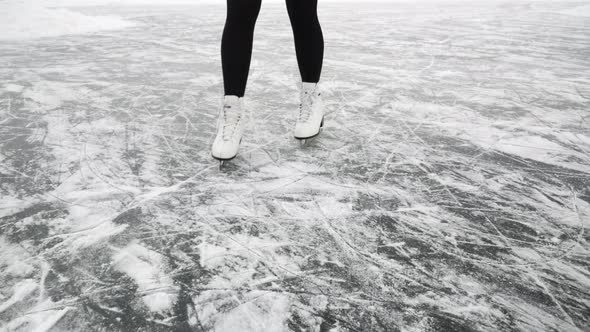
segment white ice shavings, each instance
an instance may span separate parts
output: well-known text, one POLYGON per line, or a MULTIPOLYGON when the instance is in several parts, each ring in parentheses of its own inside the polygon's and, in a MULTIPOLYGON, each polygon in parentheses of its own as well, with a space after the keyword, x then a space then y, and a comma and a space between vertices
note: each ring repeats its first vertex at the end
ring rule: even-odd
POLYGON ((0 236, 0 248, 2 248, 0 255, 0 266, 7 267, 3 272, 8 279, 23 277, 10 288, 4 288, 12 292, 5 297, 0 296, 0 300, 4 300, 0 304, 0 314, 19 306, 30 304, 31 306, 27 309, 27 313, 6 321, 4 325, 0 329, 0 331, 20 331, 24 327, 31 331, 40 332, 48 331, 72 308, 60 306, 56 309, 57 303, 51 300, 46 298, 43 288, 43 282, 29 278, 35 269, 34 267, 22 261, 22 257, 27 255, 21 247, 10 246, 4 238, 0 236))
POLYGON ((78 83, 68 83, 42 80, 34 83, 32 87, 24 89, 22 96, 30 99, 35 103, 29 106, 36 110, 43 111, 54 109, 60 107, 66 101, 86 100, 91 99, 96 100, 100 100, 98 94, 94 91, 78 83))
MULTIPOLYGON (((91 162, 105 154, 100 147, 92 144, 80 144, 78 139, 70 129, 68 115, 60 111, 51 111, 50 115, 45 117, 48 129, 45 140, 52 149, 57 163, 62 165, 62 169, 75 168, 71 166, 77 166, 77 170, 72 173, 65 173, 61 182, 57 188, 46 197, 49 202, 57 200, 68 207, 68 214, 63 221, 53 221, 53 227, 63 228, 65 241, 71 245, 72 249, 90 246, 104 239, 119 233, 125 229, 126 225, 115 225, 111 221, 117 214, 118 203, 114 205, 113 201, 117 202, 128 192, 136 191, 132 186, 121 184, 114 185, 98 172, 98 167, 91 162)), ((100 126, 93 130, 99 132, 100 126)))
MULTIPOLYGON (((0 236, 0 267, 2 267, 6 277, 18 280, 18 278, 25 279, 30 277, 35 272, 35 268, 31 263, 21 258, 28 255, 27 251, 20 246, 14 244, 7 240, 5 236, 0 236)), ((1 294, 0 299, 2 299, 1 294)))
MULTIPOLYGON (((254 278, 257 268, 262 264, 273 270, 281 277, 292 277, 301 272, 297 262, 277 253, 276 251, 291 246, 290 242, 280 242, 267 236, 262 238, 256 237, 251 237, 241 234, 226 236, 222 234, 216 234, 216 236, 211 236, 211 240, 224 241, 222 246, 209 243, 204 243, 200 245, 201 264, 205 268, 224 272, 213 278, 209 283, 209 287, 230 288, 251 287, 256 284, 260 284, 261 280, 254 278), (234 271, 230 266, 246 263, 249 268, 239 271, 234 271), (264 262, 260 261, 264 258, 264 262)), ((269 279, 266 281, 272 281, 276 279, 269 279)))
POLYGON ((113 258, 113 265, 117 270, 126 274, 136 282, 139 288, 138 290, 146 306, 153 312, 163 312, 171 310, 177 298, 177 290, 172 279, 165 273, 166 267, 165 262, 165 258, 160 254, 144 247, 138 243, 134 243, 124 248, 120 249, 115 248, 116 252, 113 258))
POLYGON ((422 119, 423 123, 435 125, 449 134, 454 135, 483 148, 483 152, 493 153, 493 150, 545 163, 564 167, 584 172, 590 172, 590 155, 572 149, 568 145, 575 144, 581 146, 586 150, 590 152, 590 145, 584 135, 576 134, 565 131, 556 131, 554 127, 551 131, 566 141, 552 140, 545 137, 550 125, 541 126, 537 123, 532 126, 527 126, 525 122, 507 124, 505 121, 490 121, 471 111, 459 108, 452 108, 426 103, 418 103, 413 105, 397 102, 391 106, 400 109, 410 108, 415 117, 422 119), (514 130, 521 130, 520 134, 514 130), (575 157, 578 161, 571 159, 575 157))
POLYGON ((281 332, 282 331, 289 331, 285 321, 289 318, 289 296, 280 293, 268 292, 251 292, 245 299, 236 303, 236 307, 218 318, 215 324, 214 330, 221 332, 233 332, 237 331, 246 332, 271 331, 281 332))
POLYGON ((218 246, 205 242, 200 245, 200 265, 208 269, 212 269, 222 265, 225 263, 225 255, 227 255, 228 251, 226 248, 218 246))
MULTIPOLYGON (((27 205, 27 200, 19 199, 15 197, 2 197, 2 200, 0 202, 0 217, 4 217, 10 215, 19 211, 23 208, 22 207, 27 205)), ((1 162, 3 160, 1 159, 0 159, 1 162)))
POLYGON ((48 332, 53 330, 53 327, 73 308, 60 306, 56 309, 57 304, 49 299, 47 299, 38 303, 30 309, 30 312, 26 315, 19 316, 19 317, 10 321, 6 326, 7 331, 21 331, 25 327, 27 331, 38 332, 48 332))
POLYGON ((0 303, 0 314, 15 304, 23 300, 36 290, 38 286, 34 280, 30 279, 26 279, 16 284, 13 288, 13 295, 9 299, 2 303, 0 303))
POLYGON ((590 157, 586 154, 571 150, 567 147, 540 136, 515 136, 488 140, 481 136, 473 140, 486 148, 493 149, 525 158, 542 162, 561 166, 585 172, 590 172, 590 157), (585 160, 589 163, 583 163, 571 161, 571 157, 575 157, 582 161, 585 160))

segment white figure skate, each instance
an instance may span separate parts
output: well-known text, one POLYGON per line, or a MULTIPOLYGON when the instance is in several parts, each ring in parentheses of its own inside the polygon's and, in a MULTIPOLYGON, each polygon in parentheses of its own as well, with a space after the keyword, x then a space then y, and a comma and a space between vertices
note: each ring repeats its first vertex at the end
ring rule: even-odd
POLYGON ((299 140, 302 145, 304 145, 306 141, 319 135, 324 123, 324 119, 323 104, 320 91, 317 83, 309 83, 303 82, 301 86, 300 99, 299 114, 294 132, 294 137, 299 140))
POLYGON ((239 98, 238 96, 225 96, 222 110, 220 112, 217 127, 217 134, 211 148, 212 157, 220 161, 220 167, 227 161, 236 157, 238 152, 245 126, 246 118, 243 105, 243 98, 239 98))

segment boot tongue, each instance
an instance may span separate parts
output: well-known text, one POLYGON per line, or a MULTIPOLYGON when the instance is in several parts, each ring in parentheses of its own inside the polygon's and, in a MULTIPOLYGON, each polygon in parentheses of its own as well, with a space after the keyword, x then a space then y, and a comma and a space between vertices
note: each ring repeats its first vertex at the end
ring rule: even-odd
POLYGON ((302 92, 305 94, 310 94, 314 92, 317 86, 317 83, 302 82, 302 92))
POLYGON ((223 128, 223 136, 224 140, 228 140, 232 137, 234 133, 241 116, 242 109, 239 96, 228 95, 224 96, 223 117, 224 117, 223 128))
POLYGON ((229 106, 232 108, 237 108, 239 105, 239 98, 238 96, 228 95, 224 97, 224 106, 229 106))
POLYGON ((301 89, 301 99, 300 108, 299 121, 307 121, 311 115, 311 111, 313 99, 316 93, 317 85, 316 83, 302 82, 301 89))

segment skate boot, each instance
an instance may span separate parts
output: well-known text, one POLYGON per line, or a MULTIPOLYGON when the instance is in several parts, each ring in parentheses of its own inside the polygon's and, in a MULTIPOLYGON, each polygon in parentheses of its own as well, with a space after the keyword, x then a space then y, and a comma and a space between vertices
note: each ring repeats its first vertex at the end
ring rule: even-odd
POLYGON ((310 139, 319 135, 320 131, 323 126, 324 121, 323 104, 317 83, 312 83, 302 82, 300 95, 301 101, 299 108, 299 114, 294 132, 294 137, 299 140, 300 140, 301 144, 305 144, 306 140, 310 139))
POLYGON ((212 157, 220 161, 220 167, 226 161, 235 158, 238 152, 244 130, 246 117, 243 106, 243 98, 239 98, 238 96, 225 96, 224 99, 223 107, 219 115, 217 126, 217 134, 211 148, 212 157))

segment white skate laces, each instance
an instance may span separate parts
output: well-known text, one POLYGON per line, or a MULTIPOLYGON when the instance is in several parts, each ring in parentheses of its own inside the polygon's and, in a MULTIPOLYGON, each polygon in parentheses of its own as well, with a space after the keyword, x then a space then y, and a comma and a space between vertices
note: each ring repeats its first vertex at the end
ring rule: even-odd
POLYGON ((219 114, 217 129, 217 133, 211 148, 211 153, 214 158, 222 161, 234 159, 238 152, 244 130, 246 120, 242 103, 242 98, 235 96, 225 96, 224 98, 223 107, 219 114))
MULTIPOLYGON (((304 83, 300 95, 301 102, 299 105, 299 113, 298 122, 305 122, 309 121, 312 111, 313 98, 316 91, 316 87, 318 86, 314 84, 313 87, 309 86, 308 83, 304 83)), ((319 92, 318 95, 319 97, 319 92)))
POLYGON ((239 107, 225 104, 223 108, 223 125, 221 129, 222 131, 222 137, 224 141, 228 141, 232 139, 238 127, 241 120, 241 110, 235 108, 239 107))

